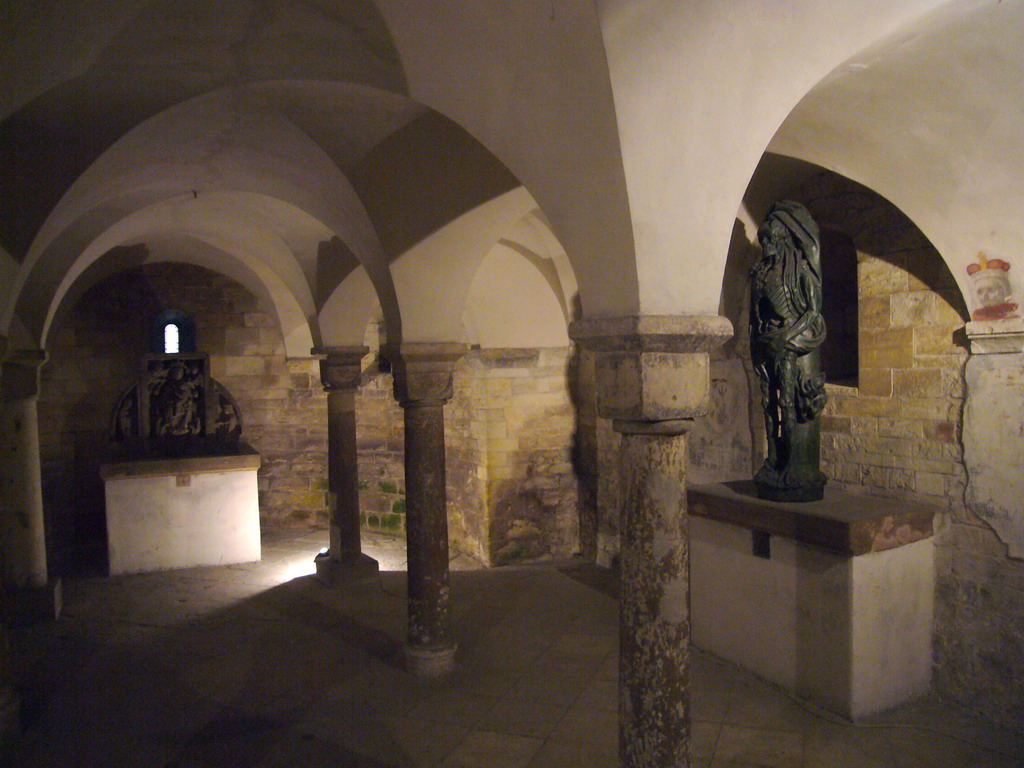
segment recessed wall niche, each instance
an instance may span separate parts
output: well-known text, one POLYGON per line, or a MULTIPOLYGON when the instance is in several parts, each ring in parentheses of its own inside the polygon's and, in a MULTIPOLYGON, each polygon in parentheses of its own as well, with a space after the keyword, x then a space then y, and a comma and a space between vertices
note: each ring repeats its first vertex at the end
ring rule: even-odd
POLYGON ((263 458, 258 477, 261 520, 264 526, 326 526, 326 402, 315 360, 287 360, 277 319, 246 288, 217 273, 187 264, 156 263, 117 273, 89 289, 55 326, 46 345, 50 361, 43 366, 39 412, 44 494, 51 561, 60 573, 105 569, 107 556, 103 485, 98 474, 110 426, 109 417, 118 399, 138 374, 140 359, 152 350, 156 320, 170 308, 193 319, 195 346, 209 355, 210 373, 233 395, 245 420, 245 439, 263 458))

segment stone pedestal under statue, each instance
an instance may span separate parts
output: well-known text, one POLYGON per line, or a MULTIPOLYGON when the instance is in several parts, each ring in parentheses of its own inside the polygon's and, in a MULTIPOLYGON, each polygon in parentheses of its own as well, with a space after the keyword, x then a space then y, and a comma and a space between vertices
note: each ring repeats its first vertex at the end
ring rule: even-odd
POLYGON ((822 501, 786 504, 759 499, 752 481, 690 487, 692 644, 745 667, 817 705, 853 720, 879 712, 926 693, 931 682, 934 569, 933 508, 907 501, 849 494, 827 487, 822 501))

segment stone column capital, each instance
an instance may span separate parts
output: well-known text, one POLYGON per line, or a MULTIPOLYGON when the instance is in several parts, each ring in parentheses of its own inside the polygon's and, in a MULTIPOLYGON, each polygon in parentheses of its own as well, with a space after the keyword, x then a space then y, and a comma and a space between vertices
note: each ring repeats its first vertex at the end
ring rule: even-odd
POLYGON ((320 357, 320 372, 322 385, 328 392, 336 390, 354 390, 358 388, 361 382, 362 360, 370 350, 365 346, 353 346, 349 347, 327 347, 313 351, 320 357))
POLYGON ((724 344, 733 334, 732 324, 727 318, 715 315, 639 315, 633 316, 585 319, 573 322, 569 328, 569 336, 583 347, 596 352, 596 369, 598 412, 603 417, 615 420, 615 430, 631 433, 649 433, 650 429, 639 426, 646 422, 675 422, 658 432, 679 434, 686 431, 687 421, 707 413, 710 384, 709 352, 724 344))
POLYGON ((37 396, 39 391, 39 371, 41 367, 47 360, 47 353, 43 350, 8 350, 6 357, 2 363, 2 383, 3 401, 9 401, 18 400, 37 396))
POLYGON ((452 398, 453 392, 453 374, 456 364, 466 353, 468 346, 460 343, 413 342, 401 344, 391 355, 395 397, 403 407, 430 405, 442 405, 452 398))
POLYGON ((1024 318, 1009 318, 1000 320, 980 321, 973 321, 966 323, 965 330, 969 344, 971 354, 1012 354, 1024 352, 1024 318))

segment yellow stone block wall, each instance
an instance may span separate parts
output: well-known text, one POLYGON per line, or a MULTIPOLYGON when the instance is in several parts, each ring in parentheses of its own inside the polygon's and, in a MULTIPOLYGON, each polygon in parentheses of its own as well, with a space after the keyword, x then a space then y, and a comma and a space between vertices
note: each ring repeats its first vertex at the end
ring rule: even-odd
MULTIPOLYGON (((859 373, 857 386, 828 385, 829 402, 822 417, 822 467, 833 483, 849 490, 915 498, 941 507, 961 509, 965 477, 959 436, 963 403, 963 367, 967 353, 954 339, 964 323, 954 299, 921 285, 900 261, 861 253, 858 265, 859 303, 859 373)), ((936 266, 942 266, 936 253, 936 266)))
MULTIPOLYGON (((573 455, 575 415, 567 372, 569 349, 471 349, 455 368, 452 398, 444 409, 449 538, 451 548, 490 564, 572 555, 577 551, 579 538, 578 487, 573 455)), ((392 396, 392 376, 372 368, 364 373, 357 399, 357 438, 360 456, 360 503, 364 528, 401 534, 405 528, 404 436, 402 411, 392 396)))
POLYGON ((392 375, 386 371, 381 373, 375 360, 365 372, 355 402, 361 523, 369 530, 402 535, 405 529, 404 426, 402 409, 394 398, 392 375))
POLYGON ((953 279, 940 256, 913 223, 880 196, 828 172, 815 178, 791 195, 806 205, 821 229, 837 231, 851 237, 857 252, 859 370, 856 386, 827 385, 829 400, 822 417, 822 467, 832 483, 850 491, 917 499, 962 515, 965 475, 960 435, 964 394, 963 369, 967 353, 961 337, 967 309, 953 279))
POLYGON ((568 348, 482 350, 471 354, 469 360, 476 377, 479 412, 475 425, 481 438, 485 464, 484 476, 488 525, 487 561, 496 564, 549 557, 565 557, 577 552, 579 539, 578 488, 574 465, 575 412, 567 378, 568 348))
MULTIPOLYGON (((792 196, 806 203, 820 225, 848 233, 858 250, 859 375, 856 387, 828 386, 830 398, 822 423, 823 466, 834 482, 851 490, 926 501, 940 510, 936 520, 936 593, 934 635, 934 686, 944 694, 1014 728, 1024 726, 1024 618, 1024 562, 1011 558, 991 528, 965 505, 965 471, 962 436, 967 350, 962 328, 968 317, 963 298, 942 258, 908 219, 876 194, 828 172, 814 179, 792 196)), ((992 446, 994 456, 1006 446, 992 446)))

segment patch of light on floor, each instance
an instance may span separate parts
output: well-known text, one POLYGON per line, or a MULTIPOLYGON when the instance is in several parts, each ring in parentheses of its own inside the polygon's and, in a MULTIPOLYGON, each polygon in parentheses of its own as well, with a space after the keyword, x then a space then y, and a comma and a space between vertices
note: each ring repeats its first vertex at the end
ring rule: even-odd
POLYGON ((280 567, 277 574, 279 583, 283 583, 299 578, 316 574, 315 558, 316 552, 303 552, 284 561, 280 567))

